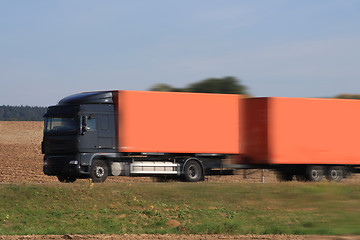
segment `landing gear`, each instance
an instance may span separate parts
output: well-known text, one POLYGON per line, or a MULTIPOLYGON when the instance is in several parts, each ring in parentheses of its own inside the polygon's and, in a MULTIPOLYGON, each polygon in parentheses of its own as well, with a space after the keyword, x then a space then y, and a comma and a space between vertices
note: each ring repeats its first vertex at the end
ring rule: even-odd
POLYGON ((293 179, 294 174, 292 172, 284 170, 277 170, 276 173, 276 179, 281 182, 290 181, 294 180, 293 179))
POLYGON ((299 182, 306 182, 307 180, 307 176, 304 174, 297 174, 296 176, 296 180, 299 182))

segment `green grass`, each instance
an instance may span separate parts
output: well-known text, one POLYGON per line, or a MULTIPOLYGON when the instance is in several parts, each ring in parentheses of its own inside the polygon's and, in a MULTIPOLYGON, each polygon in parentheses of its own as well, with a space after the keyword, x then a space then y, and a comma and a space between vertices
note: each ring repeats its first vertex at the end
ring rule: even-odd
POLYGON ((0 235, 57 234, 103 234, 146 233, 205 234, 313 234, 336 235, 360 235, 360 185, 349 184, 311 183, 251 184, 223 183, 213 183, 205 182, 192 184, 188 183, 176 182, 172 183, 108 183, 91 185, 86 183, 37 185, 29 184, 0 184, 0 235), (169 220, 175 220, 181 225, 177 226, 169 226, 169 220))

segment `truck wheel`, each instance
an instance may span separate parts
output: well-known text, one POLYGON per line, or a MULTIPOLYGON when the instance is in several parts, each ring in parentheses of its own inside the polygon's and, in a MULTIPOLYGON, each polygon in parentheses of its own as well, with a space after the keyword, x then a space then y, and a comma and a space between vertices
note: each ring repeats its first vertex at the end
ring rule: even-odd
POLYGON ((192 160, 191 160, 187 162, 184 169, 184 177, 186 182, 197 182, 203 178, 203 174, 201 165, 196 161, 192 160))
POLYGON ((67 183, 71 183, 75 182, 77 178, 76 177, 72 177, 68 176, 58 175, 57 177, 60 182, 67 183))
POLYGON ((329 166, 326 177, 329 181, 340 182, 344 176, 344 171, 342 167, 338 166, 331 166, 330 168, 329 166))
POLYGON ((288 181, 292 181, 293 179, 294 174, 291 172, 286 171, 282 170, 277 170, 276 173, 276 179, 281 182, 288 181))
POLYGON ((309 181, 318 182, 322 180, 324 174, 323 167, 321 166, 314 166, 310 165, 307 170, 307 178, 309 181))
POLYGON ((105 181, 108 176, 108 167, 104 161, 100 160, 94 160, 92 164, 90 170, 90 177, 94 183, 100 183, 105 181))

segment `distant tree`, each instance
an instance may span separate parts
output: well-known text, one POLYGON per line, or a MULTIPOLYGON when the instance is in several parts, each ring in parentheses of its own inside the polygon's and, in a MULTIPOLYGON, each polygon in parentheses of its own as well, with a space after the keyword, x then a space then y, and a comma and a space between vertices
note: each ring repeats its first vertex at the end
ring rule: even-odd
POLYGON ((335 98, 344 99, 360 99, 360 94, 340 94, 336 96, 335 97, 335 98))
POLYGON ((161 84, 157 84, 151 87, 150 90, 151 91, 163 91, 172 92, 174 88, 171 86, 167 84, 165 84, 159 83, 161 84))
POLYGON ((0 120, 3 121, 39 121, 43 120, 43 116, 45 113, 47 109, 46 107, 40 107, 20 106, 8 106, 2 105, 4 106, 0 106, 0 120))
POLYGON ((170 85, 166 84, 164 84, 160 83, 155 85, 148 90, 153 91, 157 91, 174 92, 184 92, 185 90, 181 88, 175 88, 170 85))
POLYGON ((195 83, 191 84, 187 87, 187 91, 191 92, 210 93, 214 93, 235 94, 247 94, 247 88, 243 85, 240 84, 238 80, 234 77, 226 77, 222 78, 211 78, 195 83))
POLYGON ((207 79, 194 83, 190 84, 184 88, 174 88, 167 84, 157 84, 150 88, 151 91, 161 91, 182 92, 186 92, 209 93, 213 93, 236 94, 247 94, 247 87, 241 84, 237 78, 233 77, 226 77, 222 78, 211 78, 207 79))

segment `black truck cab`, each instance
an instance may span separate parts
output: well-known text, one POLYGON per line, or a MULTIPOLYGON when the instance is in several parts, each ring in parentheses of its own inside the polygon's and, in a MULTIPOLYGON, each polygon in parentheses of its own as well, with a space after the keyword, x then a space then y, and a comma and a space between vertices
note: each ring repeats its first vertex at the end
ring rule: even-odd
POLYGON ((78 178, 87 178, 90 173, 91 162, 95 155, 100 154, 110 154, 116 152, 115 119, 113 97, 112 92, 108 91, 106 92, 99 92, 83 93, 70 96, 63 99, 55 106, 50 106, 44 116, 44 133, 42 145, 42 151, 44 155, 44 160, 43 171, 46 175, 57 176, 60 181, 65 182, 70 182, 74 181, 78 178))

